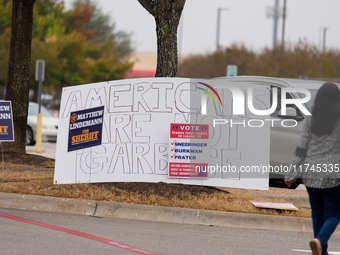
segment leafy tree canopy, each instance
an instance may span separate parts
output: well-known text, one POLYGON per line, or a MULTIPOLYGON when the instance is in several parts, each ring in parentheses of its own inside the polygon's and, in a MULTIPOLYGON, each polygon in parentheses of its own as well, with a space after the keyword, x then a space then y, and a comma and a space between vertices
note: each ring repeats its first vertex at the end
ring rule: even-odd
MULTIPOLYGON (((65 86, 96 82, 124 78, 126 72, 131 66, 126 57, 132 52, 130 40, 130 35, 120 31, 116 31, 114 23, 110 22, 110 17, 95 6, 93 2, 89 0, 78 0, 74 2, 73 8, 66 10, 62 1, 58 0, 35 0, 34 15, 30 80, 31 87, 36 84, 35 77, 35 63, 37 59, 44 59, 46 64, 45 73, 44 90, 54 94, 60 94, 60 87, 65 86)), ((12 4, 10 0, 0 0, 0 70, 7 70, 10 39, 11 13, 12 4)), ((0 86, 3 88, 6 80, 7 71, 2 71, 0 74, 0 86)))

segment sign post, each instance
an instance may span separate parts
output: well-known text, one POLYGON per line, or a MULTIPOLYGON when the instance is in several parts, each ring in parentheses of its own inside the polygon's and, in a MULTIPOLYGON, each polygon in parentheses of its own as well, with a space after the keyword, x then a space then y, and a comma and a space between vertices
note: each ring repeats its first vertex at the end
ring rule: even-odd
POLYGON ((36 145, 36 152, 40 153, 41 152, 42 134, 42 124, 41 105, 41 104, 42 84, 44 80, 45 66, 45 61, 43 60, 37 60, 36 63, 36 71, 35 78, 38 82, 39 80, 38 98, 38 102, 39 108, 38 106, 37 125, 36 145))

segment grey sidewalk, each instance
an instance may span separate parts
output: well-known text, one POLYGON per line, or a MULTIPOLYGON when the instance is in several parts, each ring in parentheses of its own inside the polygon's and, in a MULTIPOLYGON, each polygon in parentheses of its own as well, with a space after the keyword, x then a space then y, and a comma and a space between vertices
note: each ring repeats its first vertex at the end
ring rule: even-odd
MULTIPOLYGON (((111 217, 127 219, 133 219, 175 223, 209 225, 224 227, 279 230, 284 231, 312 232, 311 219, 292 217, 255 214, 238 213, 192 209, 142 205, 135 204, 78 199, 50 197, 44 196, 28 195, 9 193, 0 193, 0 208, 4 208, 26 210, 63 213, 70 214, 86 215, 98 217, 111 217)), ((340 228, 336 234, 340 236, 340 228)))

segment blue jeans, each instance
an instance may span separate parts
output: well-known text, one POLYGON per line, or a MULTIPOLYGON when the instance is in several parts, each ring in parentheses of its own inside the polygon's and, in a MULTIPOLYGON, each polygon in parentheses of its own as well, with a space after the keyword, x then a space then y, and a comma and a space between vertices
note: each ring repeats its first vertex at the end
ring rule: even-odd
POLYGON ((340 184, 337 187, 325 189, 313 188, 307 187, 312 213, 314 237, 320 240, 322 244, 322 255, 328 255, 327 249, 328 247, 328 241, 340 222, 340 184))

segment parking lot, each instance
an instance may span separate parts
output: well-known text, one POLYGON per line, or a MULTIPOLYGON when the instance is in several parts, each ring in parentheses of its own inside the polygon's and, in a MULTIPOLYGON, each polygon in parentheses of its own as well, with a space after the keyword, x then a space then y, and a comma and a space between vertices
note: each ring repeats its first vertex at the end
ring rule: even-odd
POLYGON ((34 154, 46 157, 55 159, 56 151, 56 143, 52 142, 42 142, 42 151, 41 153, 37 153, 36 150, 36 146, 26 146, 26 152, 32 154, 34 154))

